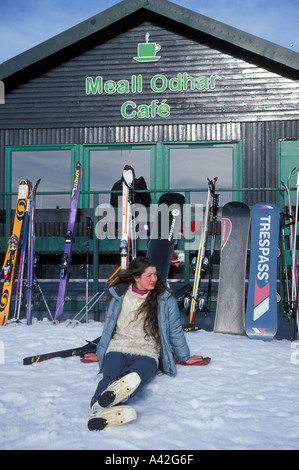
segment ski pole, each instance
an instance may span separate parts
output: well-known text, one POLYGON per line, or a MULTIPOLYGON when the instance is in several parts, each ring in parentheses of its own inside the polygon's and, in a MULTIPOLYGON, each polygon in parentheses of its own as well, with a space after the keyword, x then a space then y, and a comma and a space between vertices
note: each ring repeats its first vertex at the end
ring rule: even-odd
POLYGON ((86 217, 87 221, 87 240, 86 267, 86 324, 88 321, 88 308, 87 308, 89 293, 89 284, 88 286, 89 280, 89 244, 91 236, 92 226, 92 220, 90 217, 86 217))
POLYGON ((292 263, 293 277, 295 281, 293 285, 292 294, 292 299, 294 303, 294 307, 296 319, 297 340, 298 339, 299 329, 299 314, 297 300, 297 293, 298 275, 297 256, 296 252, 297 238, 298 213, 299 193, 299 166, 297 169, 296 192, 296 203, 295 218, 294 237, 293 256, 292 263))
MULTIPOLYGON (((215 194, 215 192, 213 194, 212 215, 213 213, 211 236, 212 234, 211 241, 210 259, 209 264, 209 279, 207 293, 207 310, 210 311, 211 309, 211 298, 212 282, 213 270, 215 250, 215 246, 217 229, 217 223, 218 219, 217 218, 219 206, 219 194, 215 194)), ((215 191, 215 187, 214 190, 215 191)))
POLYGON ((118 272, 120 271, 121 267, 118 267, 116 271, 112 274, 103 286, 98 290, 88 302, 76 315, 73 319, 72 321, 76 320, 76 319, 86 308, 87 313, 89 312, 102 296, 110 285, 112 285, 118 272), (93 303, 92 304, 92 305, 89 304, 93 303))

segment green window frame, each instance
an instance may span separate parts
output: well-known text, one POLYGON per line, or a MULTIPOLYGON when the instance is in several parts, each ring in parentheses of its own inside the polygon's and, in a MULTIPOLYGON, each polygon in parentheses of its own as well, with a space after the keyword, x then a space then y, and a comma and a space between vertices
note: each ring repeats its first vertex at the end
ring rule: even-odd
MULTIPOLYGON (((35 152, 42 151, 69 150, 71 153, 71 175, 74 175, 76 163, 79 161, 82 163, 81 153, 80 150, 80 146, 76 145, 20 145, 16 146, 6 146, 5 151, 5 192, 9 193, 13 192, 17 192, 17 188, 12 188, 11 184, 12 174, 12 152, 28 152, 30 151, 35 152)), ((65 191, 72 190, 73 181, 71 176, 69 188, 65 187, 65 191)), ((25 169, 24 171, 24 179, 30 178, 30 174, 27 174, 25 169)), ((42 191, 41 187, 40 189, 41 193, 42 191)), ((83 205, 81 200, 81 205, 83 205)), ((84 182, 81 183, 84 185, 84 182)))
MULTIPOLYGON (((12 188, 12 152, 26 152, 30 151, 35 152, 42 151, 69 150, 71 153, 71 172, 69 183, 69 187, 64 188, 66 192, 71 191, 73 183, 73 178, 71 175, 74 175, 76 164, 79 160, 82 164, 82 157, 81 146, 71 144, 69 145, 27 145, 5 146, 5 193, 17 193, 18 188, 12 188)), ((4 200, 4 207, 6 211, 6 238, 8 239, 10 235, 11 219, 11 210, 15 208, 12 205, 12 200, 11 196, 6 196, 4 200)), ((87 207, 85 202, 87 198, 82 195, 79 200, 79 207, 87 207)), ((83 171, 82 191, 86 190, 86 178, 83 171)), ((24 179, 30 179, 30 174, 27 174, 26 169, 24 171, 24 179)), ((42 194, 51 194, 51 192, 42 192, 42 184, 39 188, 39 192, 42 194)))
MULTIPOLYGON (((278 181, 277 187, 282 188, 281 180, 287 185, 289 175, 294 168, 298 168, 299 158, 299 140, 282 140, 278 142, 278 181)), ((296 206, 296 190, 297 174, 294 172, 290 179, 291 196, 292 206, 296 206)), ((284 212, 286 206, 288 209, 288 200, 286 191, 282 190, 280 193, 280 197, 279 204, 282 211, 284 212)), ((287 263, 291 265, 291 254, 289 250, 287 250, 287 263)), ((288 226, 285 230, 286 240, 288 240, 289 232, 288 226)), ((299 248, 297 245, 297 256, 299 256, 299 248)), ((297 232, 299 235, 299 222, 297 228, 297 232)))
MULTIPOLYGON (((278 142, 278 181, 277 187, 281 187, 281 181, 287 184, 288 177, 290 173, 293 169, 298 167, 299 161, 299 140, 282 140, 278 142)), ((291 179, 291 188, 295 188, 296 184, 296 180, 297 176, 294 174, 291 179)), ((292 204, 295 205, 296 194, 295 190, 291 191, 292 204)), ((287 205, 288 204, 286 195, 284 192, 284 204, 287 205)))
MULTIPOLYGON (((90 169, 91 157, 91 152, 96 151, 102 151, 106 152, 113 151, 126 151, 130 150, 137 151, 149 150, 150 154, 150 178, 146 181, 148 188, 153 190, 156 189, 156 183, 154 175, 155 173, 154 169, 155 167, 155 145, 149 143, 145 144, 102 144, 84 145, 82 146, 83 164, 83 169, 85 167, 90 169)), ((91 181, 90 176, 90 171, 86 173, 86 183, 87 191, 92 191, 90 185, 91 181)), ((121 170, 119 173, 115 173, 115 181, 121 178, 121 170)), ((126 161, 126 164, 130 164, 130 161, 126 161)), ((101 188, 98 188, 98 191, 101 191, 101 188)), ((142 176, 138 174, 137 177, 142 176)))
MULTIPOLYGON (((169 189, 170 153, 170 149, 211 148, 228 147, 232 149, 232 157, 233 161, 232 168, 233 172, 232 176, 233 188, 237 189, 242 187, 242 158, 243 152, 242 145, 242 141, 236 141, 220 142, 173 143, 164 143, 120 144, 105 144, 83 145, 79 144, 53 145, 28 145, 6 146, 5 153, 5 193, 15 192, 17 188, 11 188, 12 164, 12 152, 17 151, 30 151, 71 150, 71 175, 69 188, 64 189, 67 191, 72 189, 72 175, 74 174, 76 162, 80 161, 83 166, 83 177, 79 207, 84 208, 89 207, 89 197, 87 193, 90 189, 90 175, 86 168, 89 168, 90 158, 90 151, 95 150, 142 150, 146 149, 150 150, 150 180, 147 184, 152 191, 169 189)), ((242 200, 242 191, 233 191, 233 200, 242 200)), ((153 202, 157 201, 159 194, 153 194, 153 202)), ((6 198, 6 204, 5 208, 8 208, 9 198, 6 198)), ((24 174, 24 177, 31 176, 24 174)), ((42 193, 42 186, 40 190, 42 193)))

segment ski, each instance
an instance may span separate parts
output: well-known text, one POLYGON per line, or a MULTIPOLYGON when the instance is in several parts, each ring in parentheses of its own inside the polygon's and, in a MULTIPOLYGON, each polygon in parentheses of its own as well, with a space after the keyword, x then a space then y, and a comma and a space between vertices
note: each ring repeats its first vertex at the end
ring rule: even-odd
POLYGON ((275 336, 277 329, 277 267, 278 245, 280 222, 280 209, 276 204, 270 203, 258 203, 253 206, 251 210, 251 235, 250 268, 247 301, 245 320, 245 328, 247 336, 253 339, 271 340, 275 336))
MULTIPOLYGON (((293 313, 295 321, 295 326, 297 322, 296 318, 298 314, 296 311, 296 303, 297 293, 296 295, 298 276, 297 254, 296 251, 296 242, 295 231, 297 233, 297 225, 294 214, 292 202, 291 191, 291 177, 297 173, 297 168, 295 167, 290 173, 288 177, 288 195, 289 209, 290 219, 292 222, 290 225, 290 239, 291 261, 291 277, 292 281, 291 286, 291 307, 294 313, 293 313)), ((297 223, 298 221, 298 214, 297 210, 298 206, 298 200, 296 209, 297 215, 297 223)))
POLYGON ((217 181, 217 176, 212 180, 208 179, 208 190, 206 203, 205 212, 200 241, 197 257, 194 277, 194 281, 190 304, 190 311, 189 318, 190 324, 193 324, 194 322, 196 311, 196 305, 198 301, 198 292, 200 284, 201 278, 201 274, 203 266, 205 254, 205 250, 208 232, 209 224, 209 220, 211 201, 215 194, 215 185, 217 181))
POLYGON ((71 256, 74 237, 74 229, 76 220, 78 205, 79 198, 81 187, 83 173, 83 169, 82 165, 78 162, 75 168, 75 174, 72 192, 70 212, 69 217, 66 235, 65 236, 65 243, 64 252, 62 256, 59 273, 60 280, 55 313, 54 318, 54 322, 62 315, 64 307, 66 288, 68 280, 69 274, 69 267, 71 260, 71 256))
POLYGON ((82 357, 88 353, 96 353, 97 345, 101 337, 99 337, 92 341, 86 341, 87 344, 82 346, 68 349, 62 350, 36 355, 25 357, 23 360, 23 365, 30 365, 37 362, 40 362, 55 358, 66 358, 74 356, 78 356, 82 357))
POLYGON ((292 332, 292 324, 291 327, 291 339, 299 339, 299 316, 298 293, 298 275, 297 252, 297 238, 298 216, 299 188, 299 168, 294 167, 289 175, 287 184, 281 182, 287 194, 288 208, 288 214, 283 215, 290 220, 286 225, 289 229, 289 241, 291 261, 290 264, 290 277, 291 287, 289 292, 288 279, 288 265, 285 266, 286 274, 287 290, 288 304, 287 306, 290 323, 294 322, 294 332, 292 332), (291 193, 291 178, 297 173, 296 190, 296 202, 295 213, 294 215, 291 193))
POLYGON ((25 213, 23 233, 22 239, 22 243, 20 255, 19 268, 17 285, 15 306, 14 310, 13 321, 19 322, 20 310, 22 301, 23 285, 23 279, 24 273, 26 252, 27 246, 28 234, 29 218, 31 202, 32 194, 32 186, 31 182, 27 180, 29 185, 29 195, 27 199, 26 211, 25 213))
MULTIPOLYGON (((282 231, 283 240, 284 256, 284 266, 286 289, 287 302, 286 305, 287 314, 290 324, 291 340, 295 339, 296 335, 296 313, 295 311, 296 307, 294 304, 292 299, 294 291, 294 287, 293 287, 296 283, 294 275, 294 270, 292 269, 293 253, 293 231, 294 219, 292 214, 293 212, 291 199, 291 195, 289 185, 282 181, 281 183, 285 190, 287 195, 287 200, 288 212, 285 212, 281 215, 283 216, 282 231), (287 250, 287 245, 286 240, 288 236, 289 242, 289 246, 291 261, 288 261, 287 250), (287 228, 288 229, 288 233, 284 230, 287 228), (294 321, 294 328, 291 326, 294 321)), ((289 176, 288 182, 289 184, 290 177, 295 169, 293 169, 289 176)))
POLYGON ((27 263, 27 325, 31 325, 32 321, 32 296, 34 281, 34 266, 35 244, 35 223, 36 201, 36 195, 37 189, 41 180, 39 178, 36 182, 32 190, 31 202, 30 206, 29 219, 28 244, 27 263))
POLYGON ((214 332, 244 335, 245 331, 245 288, 246 266, 250 217, 250 212, 249 208, 246 204, 239 202, 229 202, 223 208, 221 222, 221 246, 220 265, 218 295, 215 321, 214 324, 214 332))
POLYGON ((294 233, 294 244, 293 248, 292 267, 292 280, 294 277, 294 284, 292 284, 292 301, 294 305, 296 321, 295 322, 296 331, 295 332, 295 337, 298 341, 299 337, 299 316, 298 293, 298 275, 297 252, 297 239, 298 219, 298 215, 299 193, 299 165, 297 169, 296 192, 296 201, 295 218, 294 222, 295 226, 294 233))
POLYGON ((158 203, 157 213, 150 235, 150 239, 146 256, 154 262, 158 272, 164 283, 167 284, 167 282, 173 251, 176 244, 179 230, 182 226, 182 217, 185 200, 184 196, 178 193, 165 193, 159 198, 158 203))
POLYGON ((134 203, 134 186, 135 176, 133 168, 129 165, 125 165, 122 176, 122 232, 120 244, 121 266, 121 270, 124 271, 128 268, 129 254, 129 244, 131 239, 132 253, 133 260, 136 256, 136 240, 135 231, 133 234, 132 223, 132 207, 134 203))
POLYGON ((29 183, 25 180, 21 180, 18 190, 16 209, 15 213, 12 233, 8 243, 8 246, 2 269, 2 274, 4 281, 0 303, 0 325, 6 325, 9 315, 14 275, 21 235, 23 222, 26 210, 29 193, 29 183))
POLYGON ((213 272, 213 268, 215 261, 215 248, 217 229, 218 218, 219 202, 219 194, 215 194, 214 190, 212 197, 212 206, 211 210, 212 214, 211 233, 211 246, 208 266, 209 270, 209 276, 207 294, 207 311, 211 313, 211 298, 212 286, 213 272))

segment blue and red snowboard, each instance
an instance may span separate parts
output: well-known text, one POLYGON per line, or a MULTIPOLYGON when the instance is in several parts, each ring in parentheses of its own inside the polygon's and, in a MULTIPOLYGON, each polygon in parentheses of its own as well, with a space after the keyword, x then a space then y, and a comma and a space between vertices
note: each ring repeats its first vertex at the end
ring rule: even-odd
POLYGON ((278 244, 280 221, 280 209, 276 204, 270 203, 258 203, 253 206, 251 212, 251 240, 250 269, 246 312, 245 319, 245 328, 247 336, 253 339, 272 340, 277 331, 277 266, 278 244))

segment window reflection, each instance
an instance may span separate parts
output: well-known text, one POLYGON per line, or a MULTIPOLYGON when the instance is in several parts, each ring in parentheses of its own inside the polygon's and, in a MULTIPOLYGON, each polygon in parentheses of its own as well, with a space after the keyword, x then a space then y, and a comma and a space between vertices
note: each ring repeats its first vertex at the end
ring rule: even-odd
MULTIPOLYGON (((69 191, 71 188, 71 150, 27 150, 25 151, 12 151, 12 173, 11 190, 17 192, 19 183, 23 179, 27 179, 31 181, 33 185, 40 177, 39 191, 45 192, 58 191, 69 191)), ((70 195, 44 195, 40 194, 36 200, 36 205, 37 209, 62 208, 67 208, 70 204, 70 195)), ((12 199, 12 208, 14 208, 16 203, 16 195, 12 199)))
MULTIPOLYGON (((232 174, 232 148, 221 147, 217 148, 192 148, 170 149, 170 188, 184 188, 203 189, 206 191, 198 193, 191 193, 191 204, 206 204, 206 199, 208 186, 207 182, 207 178, 212 179, 217 176, 218 178, 216 189, 217 193, 217 186, 224 189, 233 187, 232 174)), ((232 191, 221 192, 220 201, 221 206, 232 200, 232 191)))
MULTIPOLYGON (((150 187, 150 150, 114 149, 116 150, 90 150, 90 190, 95 191, 100 191, 111 190, 113 186, 122 177, 123 167, 127 164, 133 167, 136 179, 143 176, 146 182, 148 190, 150 187)), ((110 195, 100 194, 100 203, 110 203, 110 195)), ((90 204, 92 207, 92 197, 91 195, 90 204)))

